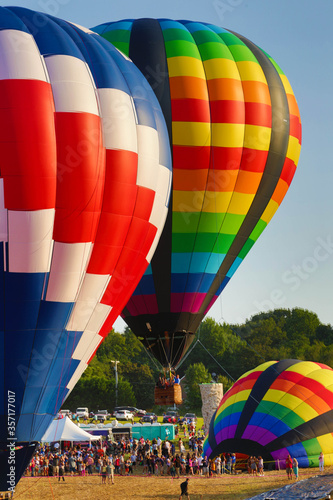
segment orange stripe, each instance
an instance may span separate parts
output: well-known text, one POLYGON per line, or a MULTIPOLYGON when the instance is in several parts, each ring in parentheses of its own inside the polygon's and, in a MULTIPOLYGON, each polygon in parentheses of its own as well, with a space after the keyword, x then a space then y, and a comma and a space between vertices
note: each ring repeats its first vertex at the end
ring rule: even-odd
POLYGON ((272 200, 276 202, 280 205, 289 187, 288 185, 285 181, 280 178, 277 184, 273 194, 272 196, 272 200))
POLYGON ((220 79, 207 80, 210 101, 211 99, 212 101, 223 100, 234 100, 244 102, 244 96, 241 82, 235 79, 221 78, 220 79))
POLYGON ((294 382, 283 379, 278 379, 271 385, 270 389, 281 390, 279 391, 285 392, 294 396, 298 398, 306 404, 307 404, 315 410, 319 414, 323 413, 331 409, 328 403, 320 397, 316 395, 313 391, 307 388, 303 385, 301 386, 297 385, 296 386, 294 382))
POLYGON ((187 76, 181 76, 179 77, 172 77, 169 79, 170 85, 170 91, 171 99, 176 99, 193 98, 207 100, 208 102, 208 98, 207 85, 206 81, 200 78, 187 76))
POLYGON ((245 102, 256 102, 264 104, 271 105, 270 93, 269 92, 268 85, 264 83, 260 82, 248 81, 243 81, 242 83, 243 87, 244 97, 245 102))
POLYGON ((289 110, 290 114, 295 115, 300 118, 299 108, 298 107, 297 102, 294 95, 288 94, 287 95, 289 110))
POLYGON ((173 172, 173 190, 187 191, 191 190, 198 191, 203 191, 206 189, 208 169, 197 169, 192 171, 188 169, 175 169, 173 172))
POLYGON ((236 182, 238 173, 238 170, 218 170, 210 170, 208 175, 207 188, 205 188, 209 191, 220 192, 233 192, 235 187, 236 182))
POLYGON ((262 176, 262 172, 253 172, 242 170, 240 170, 238 174, 236 186, 235 190, 240 193, 252 194, 256 193, 262 176))

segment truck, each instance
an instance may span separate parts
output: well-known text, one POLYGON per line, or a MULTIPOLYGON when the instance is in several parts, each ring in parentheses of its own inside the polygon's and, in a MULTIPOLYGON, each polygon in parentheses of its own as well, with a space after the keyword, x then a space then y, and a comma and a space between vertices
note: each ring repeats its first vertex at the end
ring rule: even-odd
POLYGON ((89 411, 87 407, 78 407, 76 410, 76 416, 80 418, 88 419, 89 417, 89 411))

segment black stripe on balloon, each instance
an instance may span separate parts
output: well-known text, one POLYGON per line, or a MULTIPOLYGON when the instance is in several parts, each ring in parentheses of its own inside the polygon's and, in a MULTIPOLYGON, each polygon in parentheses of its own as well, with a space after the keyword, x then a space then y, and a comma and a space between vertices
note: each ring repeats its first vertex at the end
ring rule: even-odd
POLYGON ((297 360, 283 360, 272 365, 262 372, 256 381, 245 404, 238 423, 235 434, 235 438, 241 438, 253 415, 260 404, 264 396, 274 382, 282 372, 294 365, 302 361, 297 360))
MULTIPOLYGON (((158 20, 154 19, 140 19, 134 21, 131 32, 129 50, 129 56, 146 78, 153 90, 160 104, 166 123, 169 135, 170 147, 172 152, 172 127, 171 104, 169 78, 165 45, 163 34, 158 20)), ((170 311, 171 267, 172 219, 172 196, 171 194, 166 222, 157 247, 151 262, 152 269, 158 307, 159 312, 170 311)))
POLYGON ((289 447, 295 444, 312 439, 316 439, 320 436, 333 433, 333 409, 302 424, 267 444, 266 447, 270 452, 276 451, 282 448, 289 447))
POLYGON ((206 310, 227 274, 259 220, 272 196, 282 171, 288 147, 290 126, 289 109, 287 98, 282 82, 278 73, 274 66, 267 56, 253 43, 240 35, 231 31, 234 34, 246 45, 256 57, 265 75, 270 93, 272 114, 271 140, 264 172, 256 194, 249 210, 226 256, 223 261, 219 270, 207 294, 195 319, 191 329, 195 331, 201 322, 201 315, 203 316, 206 310))

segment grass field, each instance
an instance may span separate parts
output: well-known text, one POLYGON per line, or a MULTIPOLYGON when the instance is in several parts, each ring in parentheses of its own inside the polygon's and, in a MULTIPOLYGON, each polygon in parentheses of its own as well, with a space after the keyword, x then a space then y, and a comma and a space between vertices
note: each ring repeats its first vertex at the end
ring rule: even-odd
MULTIPOLYGON (((169 500, 179 498, 180 484, 184 479, 183 475, 180 479, 173 479, 169 476, 161 477, 151 476, 147 477, 136 473, 133 477, 115 476, 115 485, 102 485, 100 477, 96 476, 77 477, 66 477, 64 482, 59 483, 57 478, 38 477, 34 478, 26 477, 22 478, 17 487, 13 498, 23 500, 97 500, 104 500, 112 498, 119 500, 169 500)), ((233 476, 226 475, 209 478, 205 478, 198 476, 190 476, 189 491, 191 500, 243 500, 263 492, 282 487, 288 483, 286 471, 271 471, 265 473, 264 477, 254 477, 244 473, 233 476)), ((312 477, 319 474, 318 468, 300 470, 300 480, 312 477)), ((333 467, 326 467, 325 474, 333 474, 333 467)))

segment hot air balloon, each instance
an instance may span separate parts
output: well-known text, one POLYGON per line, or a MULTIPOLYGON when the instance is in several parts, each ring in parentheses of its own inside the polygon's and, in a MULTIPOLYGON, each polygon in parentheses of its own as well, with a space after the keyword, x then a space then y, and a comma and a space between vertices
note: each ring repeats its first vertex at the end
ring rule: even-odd
POLYGON ((1 355, 0 469, 2 473, 0 491, 5 489, 10 441, 16 461, 13 482, 17 481, 34 449, 30 444, 40 440, 68 394, 86 367, 103 338, 101 331, 104 324, 111 326, 131 295, 150 260, 165 221, 171 185, 171 157, 167 130, 158 101, 143 76, 131 61, 97 34, 56 18, 26 9, 8 7, 0 9, 0 123, 1 277, 1 355))
POLYGON ((126 323, 165 368, 178 366, 190 344, 199 325, 276 211, 289 188, 299 158, 301 138, 301 123, 296 101, 286 76, 271 57, 249 40, 240 35, 214 25, 188 21, 139 19, 105 23, 92 29, 124 52, 141 70, 151 85, 161 105, 168 128, 173 154, 173 176, 172 199, 165 227, 153 258, 122 314, 126 323))
POLYGON ((324 452, 326 465, 333 462, 333 370, 324 364, 289 359, 280 361, 269 361, 242 375, 224 396, 210 424, 209 433, 205 439, 203 453, 211 459, 223 452, 231 451, 263 457, 267 465, 278 465, 284 468, 286 459, 289 454, 297 459, 300 467, 318 467, 319 453, 324 452))

